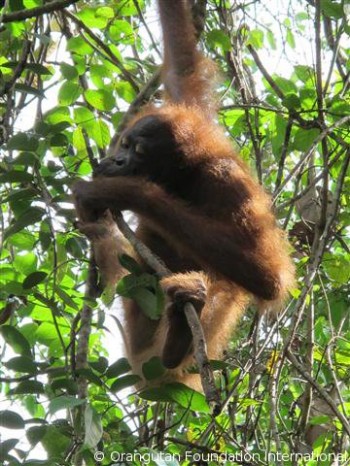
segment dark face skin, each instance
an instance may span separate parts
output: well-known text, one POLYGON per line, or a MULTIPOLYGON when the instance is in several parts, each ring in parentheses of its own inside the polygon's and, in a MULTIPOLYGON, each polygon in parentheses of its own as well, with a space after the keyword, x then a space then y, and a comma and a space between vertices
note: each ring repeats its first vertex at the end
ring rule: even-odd
POLYGON ((151 181, 167 185, 169 180, 175 177, 181 169, 183 156, 179 150, 172 134, 170 126, 159 117, 150 115, 140 119, 130 128, 123 133, 114 151, 113 155, 103 159, 95 171, 95 176, 105 176, 109 177, 126 176, 138 176, 145 177, 151 181))

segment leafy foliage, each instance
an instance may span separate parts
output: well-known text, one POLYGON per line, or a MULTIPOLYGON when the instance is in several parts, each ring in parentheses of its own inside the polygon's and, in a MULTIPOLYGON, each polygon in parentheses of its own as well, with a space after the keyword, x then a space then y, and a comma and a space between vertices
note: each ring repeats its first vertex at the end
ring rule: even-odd
MULTIPOLYGON (((271 10, 260 0, 244 2, 209 0, 202 45, 222 70, 219 119, 246 160, 273 198, 280 221, 291 238, 300 281, 292 299, 277 322, 254 319, 254 309, 243 319, 224 362, 213 362, 224 408, 214 420, 202 395, 176 383, 142 391, 138 397, 133 386, 140 379, 131 373, 127 362, 115 349, 118 327, 115 311, 84 292, 88 271, 88 242, 73 227, 74 216, 69 189, 74 179, 91 175, 91 166, 104 156, 112 136, 124 122, 129 108, 146 84, 152 83, 160 61, 155 12, 149 1, 80 2, 63 9, 49 10, 50 2, 13 0, 2 11, 0 71, 1 158, 0 165, 1 226, 0 275, 1 408, 0 413, 1 438, 0 461, 6 465, 109 464, 120 461, 142 464, 218 464, 220 458, 224 464, 331 464, 337 454, 342 465, 350 455, 350 419, 349 225, 350 181, 348 169, 350 156, 349 43, 349 2, 342 0, 272 2, 271 10), (80 342, 89 337, 87 364, 79 367, 80 342)), ((132 273, 119 284, 118 293, 138 300, 153 319, 158 318, 163 298, 152 275, 142 276, 130 259, 123 257, 123 264, 132 273)), ((151 381, 163 371, 158 360, 152 360, 144 368, 145 377, 151 381)), ((158 99, 156 89, 149 85, 147 98, 158 99)))

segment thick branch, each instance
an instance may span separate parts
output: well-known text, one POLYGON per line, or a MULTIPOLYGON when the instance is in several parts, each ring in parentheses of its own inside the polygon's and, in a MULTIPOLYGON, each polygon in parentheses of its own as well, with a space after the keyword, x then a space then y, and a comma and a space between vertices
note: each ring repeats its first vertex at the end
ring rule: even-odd
POLYGON ((2 18, 2 23, 8 23, 17 21, 21 21, 33 17, 37 17, 47 13, 60 10, 78 2, 78 0, 55 0, 44 5, 34 8, 17 11, 12 13, 4 14, 2 18))
MULTIPOLYGON (((91 330, 92 308, 87 304, 85 304, 81 312, 80 321, 79 337, 78 339, 76 357, 76 370, 78 371, 87 367, 89 338, 90 336, 91 330)), ((85 299, 96 299, 99 293, 98 290, 98 278, 96 265, 94 259, 92 257, 90 262, 87 287, 85 294, 85 299)), ((87 395, 87 380, 83 375, 79 375, 78 380, 78 395, 80 399, 85 399, 87 395)))

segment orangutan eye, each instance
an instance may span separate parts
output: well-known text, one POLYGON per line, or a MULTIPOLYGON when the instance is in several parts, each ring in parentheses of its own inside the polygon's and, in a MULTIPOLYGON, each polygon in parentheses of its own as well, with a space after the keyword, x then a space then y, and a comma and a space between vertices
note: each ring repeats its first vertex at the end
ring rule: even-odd
POLYGON ((135 151, 137 154, 141 154, 141 155, 145 154, 145 148, 141 143, 137 143, 135 147, 135 151))
POLYGON ((121 140, 120 146, 122 147, 120 148, 127 149, 129 148, 129 143, 127 138, 125 137, 124 136, 121 140))

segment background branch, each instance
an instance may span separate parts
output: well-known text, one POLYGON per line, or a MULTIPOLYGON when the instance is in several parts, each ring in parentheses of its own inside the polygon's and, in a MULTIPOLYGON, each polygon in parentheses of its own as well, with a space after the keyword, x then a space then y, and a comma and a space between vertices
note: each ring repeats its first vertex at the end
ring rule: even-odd
POLYGON ((78 2, 80 0, 54 0, 41 6, 27 9, 5 14, 4 13, 0 21, 3 23, 8 23, 18 21, 22 21, 29 18, 41 16, 41 15, 55 11, 61 10, 69 6, 78 2))

